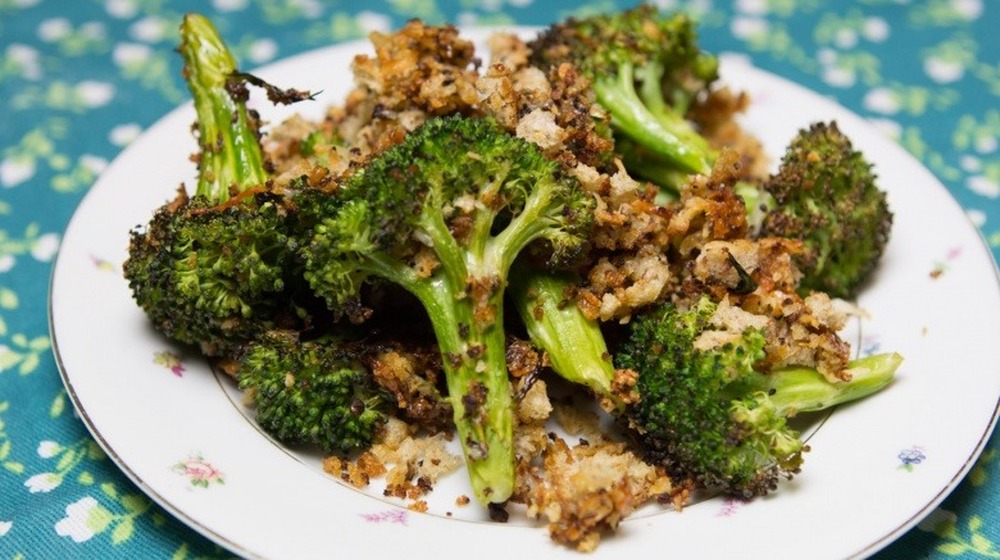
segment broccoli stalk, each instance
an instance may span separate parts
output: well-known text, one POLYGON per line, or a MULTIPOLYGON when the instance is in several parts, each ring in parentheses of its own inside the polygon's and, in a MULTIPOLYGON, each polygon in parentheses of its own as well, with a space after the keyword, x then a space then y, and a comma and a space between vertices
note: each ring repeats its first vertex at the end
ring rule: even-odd
POLYGON ((565 379, 585 386, 601 397, 613 398, 612 385, 615 372, 605 339, 597 321, 587 318, 582 311, 569 297, 572 293, 573 283, 572 278, 561 274, 551 273, 528 266, 519 265, 511 276, 508 292, 513 305, 518 312, 532 342, 547 353, 552 369, 565 379))
POLYGON ((359 301, 362 284, 378 280, 397 284, 419 298, 429 317, 442 355, 447 386, 474 493, 481 503, 502 503, 512 494, 514 479, 512 399, 506 364, 502 301, 510 265, 529 245, 547 253, 553 267, 581 252, 592 215, 593 199, 554 162, 547 160, 534 145, 507 134, 493 120, 453 117, 431 120, 348 176, 333 196, 306 190, 298 196, 298 208, 316 224, 304 246, 306 276, 313 288, 333 306, 360 320, 366 318, 359 301))
MULTIPOLYGON (((301 320, 302 310, 292 299, 298 285, 293 240, 287 232, 294 215, 281 194, 271 190, 259 140, 257 119, 246 107, 246 81, 259 85, 259 79, 237 72, 234 58, 210 22, 201 15, 189 14, 182 21, 180 52, 184 60, 184 75, 194 99, 200 148, 198 182, 193 198, 181 189, 176 198, 160 208, 144 231, 133 229, 124 273, 135 298, 158 330, 174 340, 198 346, 208 356, 234 356, 242 345, 261 332, 280 326, 292 327, 301 320)), ((280 99, 284 103, 304 95, 294 90, 280 99)))
POLYGON ((268 178, 259 141, 258 121, 249 114, 244 98, 233 95, 232 76, 238 71, 235 59, 210 21, 200 14, 186 14, 182 21, 179 51, 185 62, 183 74, 191 92, 196 112, 200 153, 198 160, 199 177, 195 194, 220 204, 229 199, 232 190, 239 192, 265 184, 268 178))
POLYGON ((254 407, 258 424, 267 432, 285 444, 294 445, 299 444, 316 445, 326 453, 345 453, 369 447, 378 429, 386 419, 385 409, 390 401, 387 394, 379 388, 370 374, 334 339, 300 341, 296 333, 288 331, 271 331, 260 336, 245 348, 237 375, 239 388, 245 391, 254 407))
POLYGON ((619 13, 568 20, 550 27, 530 43, 533 64, 546 69, 568 62, 576 65, 591 82, 598 103, 610 114, 618 151, 622 154, 627 168, 670 189, 676 189, 681 178, 689 173, 708 173, 714 155, 706 139, 699 134, 685 116, 692 102, 717 76, 717 59, 699 49, 693 22, 683 13, 664 18, 648 5, 619 13))
POLYGON ((833 122, 818 122, 798 132, 787 147, 777 172, 761 186, 746 184, 737 187, 737 193, 744 197, 748 211, 748 220, 759 236, 786 237, 803 241, 805 251, 795 257, 795 263, 803 274, 800 285, 803 291, 816 290, 825 292, 834 297, 849 298, 855 296, 876 267, 888 242, 893 219, 885 194, 878 186, 872 167, 833 122))

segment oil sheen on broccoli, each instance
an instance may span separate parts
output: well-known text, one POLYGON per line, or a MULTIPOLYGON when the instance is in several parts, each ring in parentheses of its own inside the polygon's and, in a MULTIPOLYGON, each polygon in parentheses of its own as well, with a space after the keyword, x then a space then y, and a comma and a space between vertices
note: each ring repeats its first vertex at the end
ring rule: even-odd
POLYGON ((315 445, 327 453, 345 453, 370 447, 379 427, 385 422, 389 400, 384 391, 380 389, 366 369, 341 348, 336 339, 329 338, 302 342, 292 331, 271 331, 260 336, 246 347, 241 357, 237 378, 240 389, 246 391, 254 406, 257 421, 264 430, 285 444, 315 445))
POLYGON ((878 186, 872 167, 834 122, 818 122, 799 132, 787 147, 778 170, 764 185, 764 190, 774 199, 763 214, 758 235, 785 237, 804 240, 805 251, 795 262, 803 274, 802 289, 823 291, 834 297, 849 298, 854 296, 875 269, 888 242, 893 219, 885 194, 878 186))
POLYGON ((534 254, 545 254, 553 267, 569 262, 582 251, 592 219, 594 200, 554 162, 546 159, 533 144, 507 134, 491 119, 454 116, 429 120, 398 143, 353 171, 331 196, 307 190, 296 200, 301 212, 315 225, 303 248, 308 282, 335 309, 357 310, 363 285, 376 281, 393 282, 415 295, 428 313, 440 349, 457 432, 462 443, 475 496, 483 503, 503 503, 511 494, 514 482, 512 399, 506 364, 502 301, 511 263, 530 246, 534 254))
POLYGON ((665 187, 676 188, 688 173, 708 173, 714 155, 707 142, 684 117, 693 101, 717 76, 717 58, 699 49, 694 22, 682 13, 663 17, 653 6, 646 5, 631 10, 576 19, 572 18, 550 27, 530 43, 533 64, 545 69, 568 63, 574 64, 591 80, 597 101, 611 116, 617 149, 623 156, 627 169, 665 187))

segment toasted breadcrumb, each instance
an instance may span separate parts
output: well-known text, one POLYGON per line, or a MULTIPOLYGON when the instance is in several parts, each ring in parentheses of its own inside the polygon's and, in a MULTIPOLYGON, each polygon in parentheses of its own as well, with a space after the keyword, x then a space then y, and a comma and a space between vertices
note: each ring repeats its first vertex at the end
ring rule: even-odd
POLYGON ((425 428, 436 430, 443 430, 451 424, 452 410, 446 399, 440 395, 434 385, 434 374, 440 367, 436 362, 439 353, 405 351, 400 348, 388 348, 374 354, 367 363, 377 384, 394 396, 397 406, 405 417, 425 428))
POLYGON ((426 511, 426 502, 416 501, 433 489, 433 485, 442 477, 459 469, 462 464, 462 458, 449 452, 446 447, 448 435, 444 433, 428 434, 413 434, 410 426, 398 419, 390 418, 381 433, 380 440, 367 451, 352 460, 334 456, 323 459, 323 470, 359 488, 369 486, 372 480, 382 478, 385 482, 384 495, 414 501, 410 507, 416 511, 426 511))
POLYGON ((528 517, 546 519, 551 537, 556 541, 583 551, 595 550, 603 533, 614 531, 622 520, 637 507, 649 501, 672 494, 674 488, 663 470, 646 464, 621 443, 581 444, 570 448, 562 438, 549 438, 540 464, 518 464, 518 485, 511 501, 526 504, 528 517))
POLYGON ((745 111, 751 100, 746 92, 736 92, 727 87, 713 89, 708 96, 698 98, 691 109, 689 116, 699 127, 701 133, 715 150, 727 148, 741 155, 741 167, 745 170, 747 178, 765 179, 768 175, 770 162, 763 149, 762 143, 755 137, 747 133, 740 125, 735 116, 745 111))
POLYGON ((515 411, 518 422, 527 426, 539 426, 545 423, 552 411, 553 407, 547 396, 547 387, 544 380, 532 380, 528 378, 520 378, 514 391, 522 395, 517 404, 515 411))

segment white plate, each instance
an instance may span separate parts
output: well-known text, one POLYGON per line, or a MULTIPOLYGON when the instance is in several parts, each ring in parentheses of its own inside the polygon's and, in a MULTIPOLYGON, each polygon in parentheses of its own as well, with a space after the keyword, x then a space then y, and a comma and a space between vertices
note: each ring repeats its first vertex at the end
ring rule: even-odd
MULTIPOLYGON (((906 358, 894 386, 862 403, 839 408, 812 436, 803 474, 767 498, 746 503, 709 499, 679 512, 648 508, 623 523, 617 535, 604 540, 596 555, 620 558, 664 550, 675 556, 721 557, 738 547, 744 557, 798 558, 808 549, 811 558, 868 556, 908 530, 954 489, 985 444, 995 422, 1000 391, 1000 301, 996 269, 982 239, 944 187, 913 158, 863 120, 823 97, 750 66, 738 57, 723 57, 723 81, 750 92, 754 101, 745 122, 777 155, 797 129, 813 121, 834 119, 875 164, 896 216, 892 240, 876 279, 859 300, 873 317, 865 323, 860 352, 899 350, 906 358)), ((552 544, 545 529, 516 517, 507 525, 485 522, 477 506, 455 507, 454 498, 466 488, 462 471, 449 476, 434 490, 429 514, 414 513, 380 497, 378 485, 360 492, 322 473, 315 457, 286 451, 261 434, 231 400, 232 386, 214 376, 205 361, 157 336, 134 303, 120 272, 130 228, 147 221, 153 210, 169 199, 181 181, 193 184, 194 171, 186 156, 196 148, 187 129, 195 116, 189 104, 165 116, 121 154, 88 193, 68 226, 53 274, 50 305, 52 337, 63 380, 82 418, 112 459, 154 500, 209 538, 241 555, 274 558, 412 555, 459 559, 495 550, 514 558, 580 558, 579 554, 552 544)), ((351 43, 296 56, 257 72, 277 84, 324 91, 318 102, 265 113, 275 122, 295 110, 317 117, 325 105, 340 101, 352 82, 348 63, 367 44, 351 43)), ((466 35, 481 40, 486 30, 474 30, 466 35)))

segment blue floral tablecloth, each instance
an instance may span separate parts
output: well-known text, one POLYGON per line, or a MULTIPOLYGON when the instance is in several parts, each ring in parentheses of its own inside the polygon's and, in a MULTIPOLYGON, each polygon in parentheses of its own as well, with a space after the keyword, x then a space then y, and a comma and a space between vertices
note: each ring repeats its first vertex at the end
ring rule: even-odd
MULTIPOLYGON (((47 292, 51 265, 70 215, 96 178, 121 150, 161 116, 187 98, 175 48, 177 23, 186 10, 202 11, 215 20, 245 66, 253 66, 338 41, 364 37, 371 29, 388 30, 413 17, 464 24, 545 24, 565 16, 628 7, 632 2, 601 0, 587 2, 528 0, 371 0, 364 2, 321 2, 317 0, 214 0, 209 2, 150 0, 0 0, 0 558, 210 558, 230 556, 148 500, 99 449, 73 411, 52 356, 47 319, 47 292)), ((1000 6, 995 0, 740 0, 733 2, 660 0, 661 6, 685 8, 699 15, 703 45, 712 52, 737 51, 749 55, 755 64, 834 98, 891 135, 942 180, 979 228, 996 258, 1000 247, 1000 6)), ((1000 558, 1000 464, 995 435, 965 481, 922 523, 878 554, 876 558, 1000 558)))

